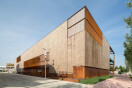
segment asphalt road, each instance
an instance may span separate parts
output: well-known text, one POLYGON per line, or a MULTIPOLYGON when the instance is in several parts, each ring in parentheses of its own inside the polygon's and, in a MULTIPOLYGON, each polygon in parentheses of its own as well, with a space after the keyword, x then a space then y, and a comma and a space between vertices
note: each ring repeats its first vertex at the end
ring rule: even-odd
POLYGON ((92 88, 92 86, 90 85, 81 84, 72 82, 64 81, 49 79, 47 79, 39 77, 30 76, 24 75, 14 74, 4 73, 0 73, 0 88, 92 88))

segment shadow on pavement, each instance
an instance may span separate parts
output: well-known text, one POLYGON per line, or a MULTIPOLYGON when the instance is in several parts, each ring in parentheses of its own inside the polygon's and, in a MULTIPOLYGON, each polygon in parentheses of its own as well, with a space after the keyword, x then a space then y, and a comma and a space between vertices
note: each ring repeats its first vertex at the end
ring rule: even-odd
POLYGON ((4 73, 0 73, 0 88, 4 88, 8 87, 15 88, 16 87, 29 88, 44 84, 48 84, 56 82, 59 82, 55 80, 52 81, 49 81, 49 79, 39 78, 41 77, 35 77, 23 75, 14 74, 4 73))
POLYGON ((54 88, 87 88, 85 87, 81 87, 80 85, 76 85, 72 84, 68 83, 70 84, 56 86, 57 87, 51 87, 54 88))

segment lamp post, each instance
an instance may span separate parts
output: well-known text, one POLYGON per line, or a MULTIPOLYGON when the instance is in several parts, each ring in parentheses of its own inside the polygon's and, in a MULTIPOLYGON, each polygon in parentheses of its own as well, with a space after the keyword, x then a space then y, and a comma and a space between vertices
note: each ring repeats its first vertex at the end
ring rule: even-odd
POLYGON ((46 50, 47 49, 43 48, 45 52, 44 51, 45 61, 45 80, 46 78, 46 57, 47 53, 46 55, 46 50))

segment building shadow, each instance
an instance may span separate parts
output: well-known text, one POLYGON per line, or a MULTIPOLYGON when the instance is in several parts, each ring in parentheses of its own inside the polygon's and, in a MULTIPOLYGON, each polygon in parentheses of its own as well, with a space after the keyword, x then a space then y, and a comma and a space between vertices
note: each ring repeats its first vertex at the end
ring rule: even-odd
POLYGON ((68 84, 56 86, 57 87, 50 87, 53 88, 89 88, 87 87, 82 87, 81 85, 77 85, 70 83, 68 83, 68 84))
POLYGON ((0 84, 0 88, 5 88, 9 87, 13 88, 18 87, 29 88, 42 85, 47 84, 58 82, 57 80, 52 80, 51 82, 51 79, 47 79, 40 77, 36 77, 24 75, 17 74, 5 73, 0 73, 0 82, 1 80, 0 84))
POLYGON ((17 74, 1 73, 0 74, 0 88, 13 87, 11 88, 20 87, 29 88, 41 85, 48 84, 56 82, 58 82, 58 80, 50 79, 48 78, 56 77, 57 75, 56 71, 52 65, 48 65, 46 66, 47 68, 46 67, 47 72, 46 73, 46 78, 48 79, 45 79, 45 67, 44 65, 40 66, 37 66, 24 69, 20 68, 19 64, 16 66, 17 74), (51 70, 52 70, 52 73, 48 72, 51 70), (51 80, 53 81, 50 81, 51 80))

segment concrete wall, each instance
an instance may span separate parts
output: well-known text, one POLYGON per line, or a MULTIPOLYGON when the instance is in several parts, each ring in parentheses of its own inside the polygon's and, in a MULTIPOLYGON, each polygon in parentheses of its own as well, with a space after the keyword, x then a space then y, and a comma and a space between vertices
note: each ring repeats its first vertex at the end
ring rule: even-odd
POLYGON ((73 73, 73 66, 84 66, 85 64, 85 19, 84 21, 85 15, 85 8, 82 9, 68 19, 68 73, 73 73))
POLYGON ((72 36, 68 38, 68 72, 71 72, 72 74, 73 70, 73 66, 82 66, 80 65, 84 66, 85 64, 84 60, 85 62, 85 30, 84 30, 80 32, 76 34, 75 34, 72 36))
POLYGON ((100 63, 103 63, 99 66, 102 68, 107 69, 111 68, 109 66, 109 62, 110 50, 110 46, 108 42, 104 36, 103 34, 102 38, 103 36, 103 40, 102 43, 103 41, 102 50, 102 57, 100 61, 100 63))
POLYGON ((76 13, 68 19, 68 28, 69 28, 75 24, 77 23, 84 18, 85 18, 85 8, 82 8, 81 10, 76 13))
MULTIPOLYGON (((67 71, 67 21, 66 21, 62 24, 49 34, 38 42, 32 47, 23 53, 21 56, 22 61, 21 61, 22 63, 27 60, 31 59, 35 57, 43 54, 44 52, 43 48, 44 48, 48 51, 46 52, 49 52, 49 64, 53 66, 56 71, 56 72, 61 71, 67 71)), ((53 69, 50 69, 50 73, 55 73, 53 69)), ((20 67, 23 68, 23 67, 24 66, 20 67)))
POLYGON ((86 37, 85 45, 86 43, 85 48, 85 64, 86 66, 100 68, 105 69, 109 69, 109 53, 110 49, 109 51, 109 45, 104 36, 103 37, 102 46, 101 46, 96 42, 98 41, 95 41, 93 37, 86 31, 85 32, 85 39, 86 37))

